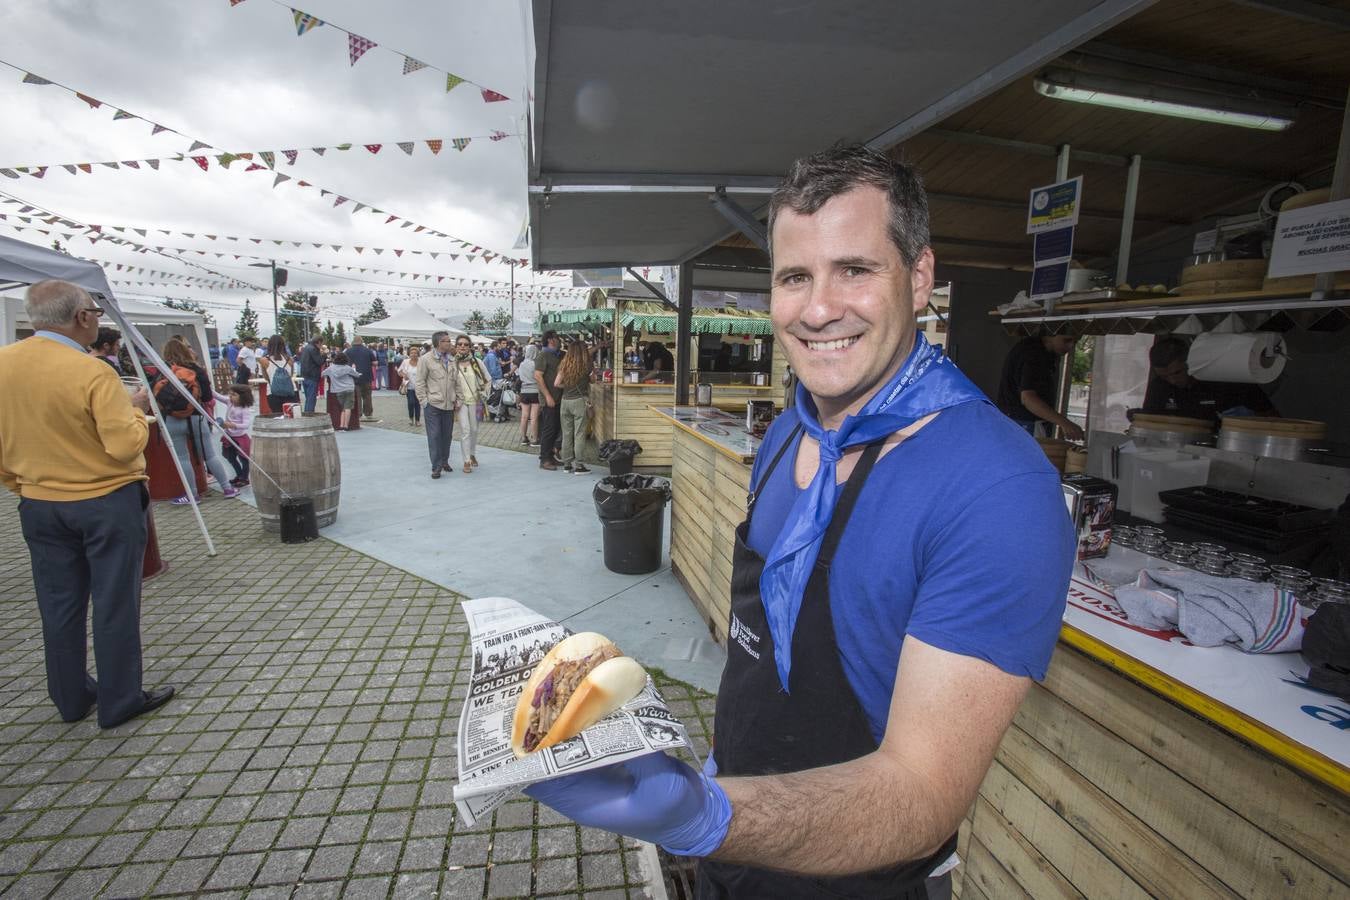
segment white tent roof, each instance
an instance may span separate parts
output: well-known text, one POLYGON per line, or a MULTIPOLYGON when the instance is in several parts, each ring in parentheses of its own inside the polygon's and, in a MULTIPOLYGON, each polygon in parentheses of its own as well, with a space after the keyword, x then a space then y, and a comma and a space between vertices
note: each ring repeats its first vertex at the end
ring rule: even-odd
POLYGON ((360 336, 428 339, 436 331, 449 331, 454 337, 463 332, 450 327, 416 304, 411 304, 385 319, 357 327, 354 332, 360 336))
POLYGON ((89 291, 111 297, 112 293, 102 269, 98 264, 70 256, 61 252, 0 235, 0 288, 26 285, 49 279, 59 279, 79 285, 89 291))

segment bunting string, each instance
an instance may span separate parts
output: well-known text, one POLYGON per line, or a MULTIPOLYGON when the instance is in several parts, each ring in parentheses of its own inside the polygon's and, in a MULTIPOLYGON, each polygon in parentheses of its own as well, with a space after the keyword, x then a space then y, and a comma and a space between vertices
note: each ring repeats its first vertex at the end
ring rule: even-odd
MULTIPOLYGON (((344 33, 347 37, 349 66, 354 66, 369 50, 382 46, 375 41, 334 23, 330 20, 325 20, 291 6, 282 0, 271 0, 277 5, 289 11, 299 38, 324 26, 344 33)), ((482 84, 416 58, 404 52, 388 47, 383 49, 402 59, 402 74, 406 76, 422 69, 428 69, 440 72, 446 76, 445 91, 447 94, 460 84, 469 84, 479 89, 481 99, 485 103, 510 101, 509 97, 482 84)), ((235 1, 230 6, 238 6, 235 1)))
MULTIPOLYGON (((80 173, 91 174, 99 167, 113 170, 160 171, 160 164, 167 162, 193 162, 207 171, 213 158, 217 167, 228 169, 235 162, 246 162, 245 171, 276 171, 277 155, 283 156, 288 166, 294 166, 302 150, 306 149, 318 156, 323 156, 330 150, 344 152, 352 150, 356 144, 349 141, 341 144, 297 149, 225 152, 199 156, 180 154, 167 157, 106 161, 14 166, 0 167, 0 176, 18 180, 23 174, 42 179, 48 170, 63 170, 74 176, 80 173)), ((439 155, 445 139, 423 139, 418 141, 389 142, 409 157, 413 156, 418 144, 424 144, 433 155, 439 155)), ((462 150, 475 138, 496 142, 521 135, 493 130, 490 134, 449 139, 457 150, 462 150)), ((371 155, 377 155, 386 143, 361 143, 371 155)))

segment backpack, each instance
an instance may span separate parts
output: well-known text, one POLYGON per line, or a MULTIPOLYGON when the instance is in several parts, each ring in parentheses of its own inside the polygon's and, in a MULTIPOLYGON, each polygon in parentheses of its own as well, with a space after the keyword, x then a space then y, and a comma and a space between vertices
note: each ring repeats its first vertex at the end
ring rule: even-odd
POLYGON ((286 365, 277 363, 269 359, 269 363, 271 367, 271 373, 268 386, 268 394, 275 397, 295 396, 294 386, 290 374, 286 365))
MULTIPOLYGON (((197 413, 195 409, 171 382, 162 375, 154 385, 156 400, 164 413, 175 418, 188 418, 197 413)), ((174 365, 172 371, 199 403, 203 403, 203 389, 196 371, 190 368, 174 365)))

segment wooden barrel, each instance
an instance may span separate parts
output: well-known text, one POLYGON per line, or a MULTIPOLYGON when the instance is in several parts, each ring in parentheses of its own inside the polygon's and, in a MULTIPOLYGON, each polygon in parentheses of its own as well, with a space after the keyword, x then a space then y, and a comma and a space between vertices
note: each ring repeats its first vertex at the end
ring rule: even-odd
POLYGON ((1066 458, 1071 445, 1067 441, 1053 438, 1036 438, 1038 443, 1055 469, 1063 473, 1065 469, 1066 458))
POLYGON ((319 528, 332 524, 336 520, 340 496, 341 466, 333 427, 325 417, 259 418, 253 422, 252 443, 255 472, 250 478, 264 530, 280 532, 280 502, 283 497, 307 497, 313 500, 319 528), (262 469, 276 481, 276 485, 256 469, 262 469))

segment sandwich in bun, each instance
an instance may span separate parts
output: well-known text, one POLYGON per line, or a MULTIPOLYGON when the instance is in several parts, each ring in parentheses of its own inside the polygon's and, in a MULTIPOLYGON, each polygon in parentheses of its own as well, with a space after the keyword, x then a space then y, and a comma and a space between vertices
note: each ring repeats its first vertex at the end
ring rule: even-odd
POLYGON ((638 694, 646 685, 647 673, 639 663, 623 654, 613 642, 598 633, 586 632, 569 636, 554 646, 535 668, 518 702, 514 717, 511 745, 517 758, 567 740, 619 708, 638 694))

